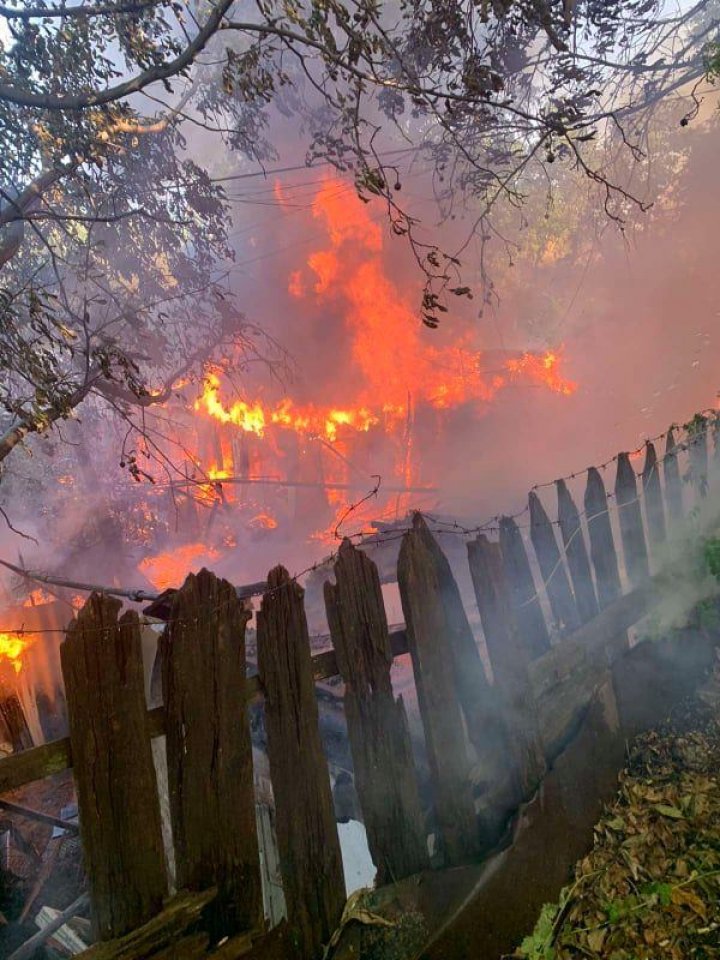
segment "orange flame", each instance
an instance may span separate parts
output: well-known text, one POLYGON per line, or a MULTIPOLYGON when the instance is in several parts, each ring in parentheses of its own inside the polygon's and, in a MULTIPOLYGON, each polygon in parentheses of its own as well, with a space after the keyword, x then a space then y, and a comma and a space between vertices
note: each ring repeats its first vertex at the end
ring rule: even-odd
POLYGON ((381 425, 390 431, 406 418, 409 395, 415 402, 442 410, 473 402, 489 402, 502 387, 521 379, 567 396, 578 386, 561 375, 561 352, 552 350, 540 355, 529 353, 505 363, 506 370, 488 377, 481 371, 482 353, 467 346, 467 338, 449 346, 435 345, 420 324, 412 304, 385 272, 382 232, 360 200, 339 189, 338 181, 328 178, 312 202, 313 217, 324 222, 331 245, 308 256, 306 271, 292 271, 287 288, 294 298, 315 298, 321 306, 331 299, 343 314, 350 337, 353 363, 364 384, 351 403, 329 407, 309 405, 298 406, 289 397, 272 406, 257 400, 236 400, 230 404, 221 399, 221 370, 209 370, 195 408, 224 424, 231 424, 262 438, 273 425, 336 442, 341 427, 360 432, 381 425))
MULTIPOLYGON (((305 478, 325 488, 323 495, 340 520, 347 514, 349 469, 364 469, 370 444, 361 444, 361 434, 384 433, 392 471, 405 488, 422 488, 425 483, 412 428, 422 409, 443 413, 466 405, 480 410, 504 388, 521 383, 569 397, 578 385, 564 376, 562 349, 523 353, 486 372, 487 359, 477 347, 473 331, 456 335, 451 324, 432 335, 419 322, 416 307, 417 291, 406 292, 388 271, 382 228, 371 218, 370 211, 341 181, 327 177, 311 202, 312 217, 323 227, 328 242, 310 253, 303 265, 288 272, 287 293, 320 315, 337 317, 346 335, 342 364, 334 374, 330 356, 324 387, 328 401, 303 402, 288 395, 273 400, 260 393, 242 396, 231 395, 224 376, 232 367, 232 357, 207 370, 194 406, 198 415, 229 429, 209 431, 190 460, 203 478, 193 498, 207 504, 236 504, 245 511, 246 524, 255 529, 273 529, 279 522, 269 509, 267 496, 243 486, 242 477, 283 479, 307 453, 304 441, 293 445, 291 455, 280 436, 286 430, 301 440, 320 440, 317 472, 305 478), (230 477, 239 481, 237 485, 221 484, 230 477), (281 458, 289 457, 285 470, 281 458)), ((140 566, 157 587, 178 586, 191 564, 214 553, 200 544, 190 544, 178 551, 145 559, 140 566)), ((391 511, 397 516, 412 507, 409 493, 402 490, 392 500, 391 511)), ((367 503, 367 518, 353 511, 353 523, 365 523, 378 508, 377 503, 367 503)), ((279 181, 274 186, 276 198, 283 208, 289 204, 279 181)))
POLYGON ((139 568, 158 590, 164 590, 173 587, 180 587, 191 569, 196 568, 206 560, 216 560, 219 555, 217 551, 201 543, 191 543, 176 548, 171 551, 144 558, 139 564, 139 568))
POLYGON ((511 374, 516 375, 524 374, 531 382, 535 382, 563 395, 570 396, 577 388, 577 383, 561 377, 558 368, 562 359, 557 351, 548 351, 540 356, 526 352, 519 359, 511 359, 506 362, 507 368, 511 374))
POLYGON ((267 529, 265 530, 276 529, 278 526, 278 522, 276 518, 267 513, 260 513, 251 519, 249 525, 254 528, 259 529, 267 529))

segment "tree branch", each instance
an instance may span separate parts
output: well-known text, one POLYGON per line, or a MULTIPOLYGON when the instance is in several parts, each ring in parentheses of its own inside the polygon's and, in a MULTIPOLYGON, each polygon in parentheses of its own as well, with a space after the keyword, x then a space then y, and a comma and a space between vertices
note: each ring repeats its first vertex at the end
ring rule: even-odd
POLYGON ((92 377, 88 378, 84 384, 73 392, 62 407, 58 407, 44 412, 42 417, 38 417, 34 419, 17 417, 16 419, 0 438, 0 462, 6 458, 27 436, 33 433, 42 433, 50 425, 58 420, 66 418, 68 413, 80 404, 90 392, 101 374, 97 373, 92 377))
POLYGON ((102 91, 74 94, 50 94, 36 93, 19 88, 12 84, 0 84, 0 100, 22 106, 34 107, 54 111, 82 110, 120 100, 158 81, 166 80, 181 73, 190 66, 220 27, 221 21, 235 0, 219 0, 203 27, 181 54, 172 61, 147 69, 131 79, 102 91))
MULTIPOLYGON (((133 2, 112 4, 69 6, 64 5, 60 8, 32 7, 16 8, 0 4, 0 15, 6 19, 28 20, 32 19, 75 18, 138 13, 159 4, 159 0, 137 0, 133 2)), ((163 3, 159 5, 167 5, 163 3)))

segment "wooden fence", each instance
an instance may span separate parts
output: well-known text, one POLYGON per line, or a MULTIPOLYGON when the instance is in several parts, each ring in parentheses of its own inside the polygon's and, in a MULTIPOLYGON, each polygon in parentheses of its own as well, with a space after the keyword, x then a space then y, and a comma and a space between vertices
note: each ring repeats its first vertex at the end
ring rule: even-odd
POLYGON ((553 760, 568 742, 609 663, 627 647, 627 630, 652 608, 659 587, 649 574, 673 525, 707 494, 707 433, 699 430, 688 440, 693 482, 683 489, 678 458, 686 456, 671 433, 662 459, 650 442, 638 477, 628 454, 617 456, 614 492, 609 497, 601 473, 593 468, 587 474, 582 514, 564 480, 556 482, 557 519, 552 522, 537 490, 529 494, 527 539, 517 519, 502 518, 496 540, 481 532, 467 542, 468 563, 492 674, 489 679, 451 567, 422 515, 417 515, 401 541, 397 578, 406 627, 390 632, 377 568, 368 555, 345 540, 338 553, 325 597, 333 649, 312 658, 302 590, 281 566, 269 573, 257 620, 259 675, 247 679, 245 655, 246 610, 234 587, 205 570, 191 575, 171 599, 161 646, 163 705, 146 711, 139 617, 105 595, 94 593, 69 627, 61 652, 71 736, 0 760, 0 793, 72 766, 77 787, 81 831, 96 944, 86 957, 203 957, 210 944, 223 943, 217 957, 267 956, 247 702, 263 697, 278 847, 287 914, 281 955, 316 959, 340 921, 346 897, 328 770, 320 739, 314 682, 338 674, 344 682, 344 702, 357 791, 379 883, 391 882, 429 868, 430 857, 405 704, 392 693, 391 668, 395 657, 410 654, 433 796, 434 864, 455 865, 475 861, 497 843, 514 811, 533 794, 553 760), (151 738, 165 734, 174 859, 179 895, 170 900, 151 738))

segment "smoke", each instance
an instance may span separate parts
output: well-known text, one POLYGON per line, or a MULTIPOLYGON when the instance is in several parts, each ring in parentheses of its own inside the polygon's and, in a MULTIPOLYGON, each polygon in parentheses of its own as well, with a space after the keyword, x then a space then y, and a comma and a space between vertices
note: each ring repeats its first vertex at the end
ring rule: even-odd
POLYGON ((717 538, 720 533, 720 491, 716 485, 698 507, 691 512, 688 518, 671 529, 669 538, 654 551, 658 585, 657 595, 659 599, 642 630, 643 634, 652 637, 662 637, 673 631, 684 627, 705 610, 710 618, 717 618, 717 609, 714 605, 720 593, 718 580, 709 569, 705 549, 708 541, 717 538))
MULTIPOLYGON (((130 481, 117 467, 120 433, 102 416, 82 412, 82 422, 63 428, 78 448, 70 451, 56 435, 48 456, 45 442, 32 442, 33 462, 17 451, 11 470, 43 472, 42 494, 29 489, 18 523, 40 542, 37 548, 5 532, 5 556, 22 551, 29 565, 62 569, 68 576, 148 587, 140 565, 144 557, 176 552, 189 543, 208 548, 192 555, 237 582, 257 581, 279 560, 295 571, 303 570, 329 551, 336 522, 381 479, 380 494, 346 516, 339 532, 351 533, 376 518, 392 521, 417 508, 461 518, 468 526, 524 507, 529 487, 598 463, 715 403, 720 342, 717 332, 718 290, 712 197, 715 187, 717 124, 711 119, 695 131, 681 130, 670 113, 640 193, 656 205, 621 232, 603 216, 599 193, 589 192, 580 175, 559 166, 551 211, 547 216, 547 181, 527 183, 527 226, 515 226, 505 210, 502 225, 516 248, 490 244, 490 266, 499 301, 480 307, 477 245, 469 245, 462 256, 462 279, 477 292, 474 300, 451 296, 439 330, 428 330, 417 320, 423 280, 406 240, 391 235, 382 203, 360 204, 350 180, 331 175, 328 168, 303 168, 293 121, 275 117, 273 139, 284 146, 283 172, 225 182, 234 217, 230 233, 237 257, 228 267, 228 286, 238 307, 286 351, 285 364, 251 364, 235 371, 219 394, 226 408, 241 400, 273 410, 289 398, 296 413, 340 411, 336 437, 308 430, 291 440, 272 428, 259 437, 239 430, 231 438, 233 470, 295 481, 344 484, 352 488, 323 494, 318 488, 225 487, 222 503, 214 507, 211 496, 192 510, 166 496, 163 525, 138 516, 152 513, 160 495, 130 481), (506 362, 527 352, 557 354, 555 373, 578 389, 559 391, 526 371, 511 376, 506 362), (351 408, 375 420, 370 429, 349 431, 341 420, 351 408), (67 471, 76 474, 74 494, 55 483, 67 471), (426 493, 384 493, 386 487, 430 487, 426 493), (112 537, 102 522, 110 510, 116 524, 112 537), (237 520, 242 497, 253 507, 237 520)), ((440 222, 429 161, 412 154, 398 166, 402 203, 423 223, 423 237, 450 251, 461 245, 476 212, 468 200, 465 215, 440 222)), ((230 155, 219 155, 210 135, 194 134, 189 149, 217 175, 244 177, 249 170, 230 155)), ((200 434, 202 468, 220 459, 211 424, 192 409, 193 387, 189 388, 188 424, 200 434)), ((20 480, 9 487, 14 503, 23 503, 20 480)), ((618 170, 632 188, 639 174, 618 170)))
MULTIPOLYGON (((234 284, 245 311, 280 340, 293 360, 293 377, 279 388, 301 402, 341 406, 350 401, 403 404, 411 395, 413 480, 439 489, 430 495, 404 498, 400 510, 421 507, 476 521, 523 506, 529 487, 605 460, 716 403, 720 341, 717 334, 718 290, 712 197, 715 189, 717 124, 712 119, 691 133, 667 115, 647 182, 637 185, 638 172, 619 171, 627 186, 655 204, 648 214, 636 214, 623 231, 603 217, 599 192, 588 193, 579 174, 560 173, 553 216, 546 226, 542 213, 546 184, 533 184, 527 205, 534 223, 513 235, 520 245, 511 268, 501 250, 490 264, 500 301, 490 308, 454 298, 439 330, 427 330, 416 321, 423 281, 404 240, 391 237, 379 202, 361 210, 376 227, 370 239, 360 233, 352 184, 327 180, 321 169, 280 174, 245 191, 245 201, 272 207, 260 218, 255 207, 238 217, 238 259, 234 284), (562 375, 579 386, 568 396, 521 377, 494 386, 508 355, 547 350, 560 350, 562 375), (427 402, 441 377, 464 381, 465 398, 441 408, 427 402), (343 243, 333 243, 333 226, 323 208, 322 195, 345 216, 343 243), (372 317, 379 297, 392 303, 400 319, 391 327, 372 317), (478 353, 481 377, 473 387, 470 356, 478 353)), ((438 225, 431 175, 421 164, 409 164, 401 173, 403 201, 444 249, 455 249, 474 214, 438 225)), ((353 450, 359 476, 379 474, 389 484, 398 463, 398 447, 375 432, 353 450)), ((464 278, 472 284, 477 267, 475 247, 464 254, 464 278)), ((249 397, 264 390, 248 382, 249 397)))

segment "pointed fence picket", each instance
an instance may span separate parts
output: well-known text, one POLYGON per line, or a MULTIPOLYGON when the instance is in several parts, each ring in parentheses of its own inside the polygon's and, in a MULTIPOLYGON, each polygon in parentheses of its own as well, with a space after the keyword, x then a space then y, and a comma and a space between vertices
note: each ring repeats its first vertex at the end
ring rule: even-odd
POLYGON ((617 459, 617 470, 615 492, 626 571, 631 586, 637 586, 644 582, 649 575, 649 564, 636 477, 628 453, 620 453, 617 459))
POLYGON ((577 628, 580 624, 575 598, 569 581, 564 559, 557 544, 554 528, 537 494, 533 490, 529 495, 530 536, 544 582, 552 612, 561 633, 565 634, 577 628))
POLYGON ((667 533, 666 528, 664 501, 658 461, 655 446, 649 441, 646 445, 646 455, 642 475, 642 485, 645 502, 645 511, 651 547, 657 549, 665 541, 667 533))
POLYGON ((564 480, 558 480, 556 484, 558 500, 558 517, 578 610, 581 623, 587 623, 597 615, 598 608, 588 555, 580 520, 579 512, 564 480))

